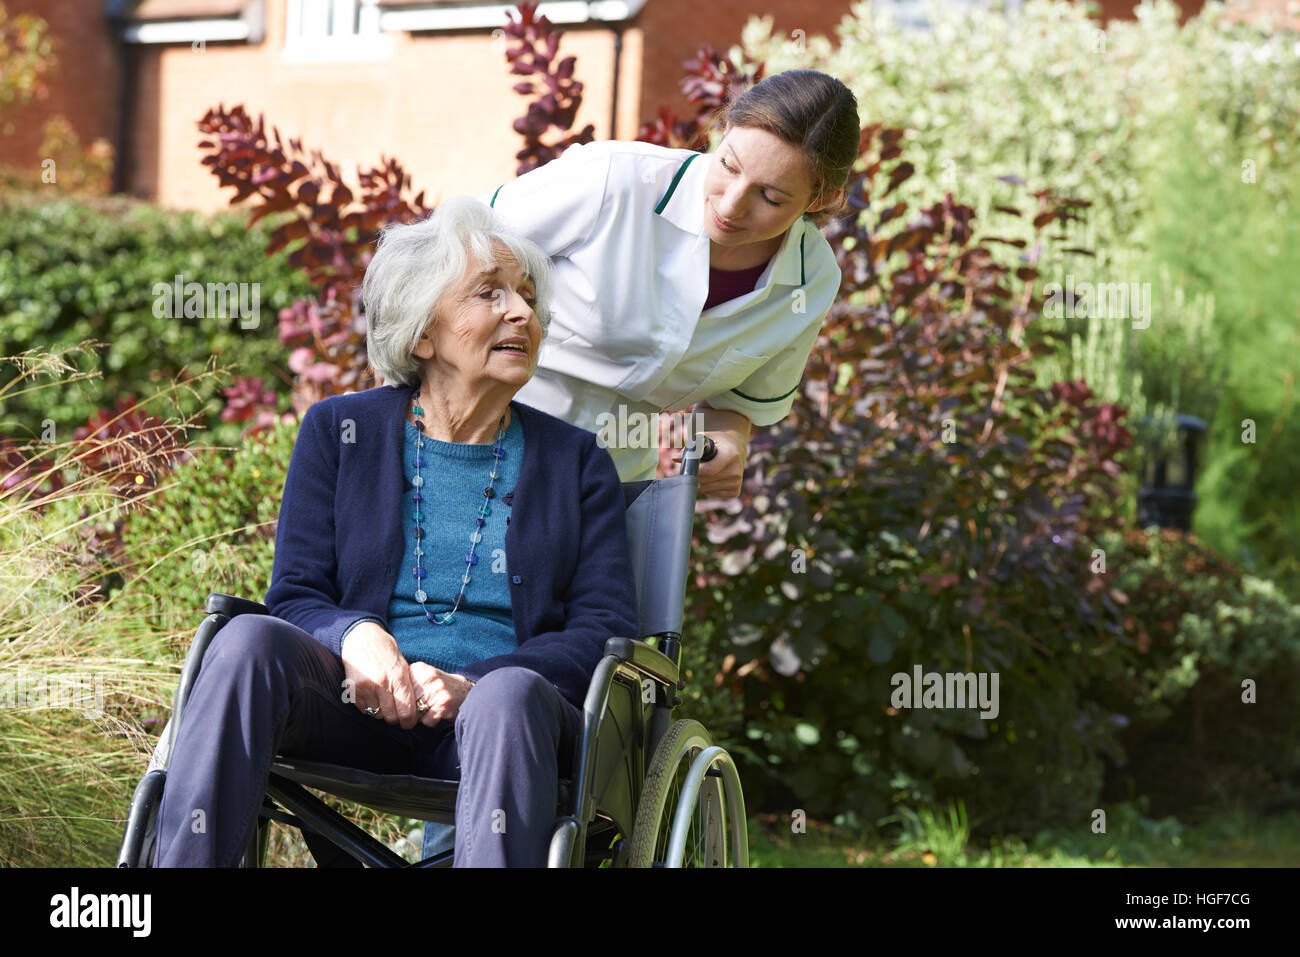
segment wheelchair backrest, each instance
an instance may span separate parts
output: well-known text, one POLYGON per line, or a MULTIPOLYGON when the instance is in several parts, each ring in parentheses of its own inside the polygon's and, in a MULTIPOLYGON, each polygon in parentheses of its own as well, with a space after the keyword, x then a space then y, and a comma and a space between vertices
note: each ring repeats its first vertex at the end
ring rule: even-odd
POLYGON ((659 479, 624 483, 627 528, 638 601, 640 638, 665 632, 682 633, 684 599, 698 480, 696 475, 678 476, 659 479))

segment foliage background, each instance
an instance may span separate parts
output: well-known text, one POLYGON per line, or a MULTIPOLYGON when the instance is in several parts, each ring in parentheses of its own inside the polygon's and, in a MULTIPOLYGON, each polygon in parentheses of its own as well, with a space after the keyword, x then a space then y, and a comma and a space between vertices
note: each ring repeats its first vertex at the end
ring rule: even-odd
MULTIPOLYGON (((100 407, 122 397, 149 397, 177 379, 195 379, 214 359, 239 375, 261 377, 269 386, 281 381, 279 409, 288 411, 286 360, 290 351, 278 339, 278 313, 311 288, 300 272, 287 266, 287 257, 266 254, 268 227, 245 223, 245 214, 234 212, 214 217, 168 211, 127 199, 47 199, 40 194, 0 191, 0 348, 6 356, 34 348, 54 350, 95 337, 106 344, 96 354, 79 358, 79 369, 101 373, 93 391, 75 386, 41 391, 38 402, 21 395, 0 402, 0 433, 37 435, 45 418, 54 420, 57 434, 67 435, 100 407), (201 283, 260 283, 260 324, 244 330, 238 317, 162 318, 155 316, 154 283, 172 284, 176 275, 201 283)), ((217 418, 226 404, 222 391, 231 381, 205 377, 177 399, 181 415, 206 415, 202 438, 228 445, 239 440, 241 427, 217 418)), ((4 370, 2 383, 14 380, 14 370, 4 370)))
POLYGON ((1167 0, 1138 4, 1133 21, 1113 20, 1102 32, 1086 4, 1028 0, 1016 14, 939 3, 928 10, 933 32, 904 29, 867 3, 856 4, 834 37, 809 37, 804 47, 772 32, 772 18, 754 17, 742 35, 743 60, 765 62, 769 72, 812 67, 839 77, 854 91, 866 116, 908 131, 908 156, 917 173, 899 189, 899 198, 932 202, 951 190, 1006 235, 1029 239, 1025 224, 1000 220, 995 210, 1009 193, 1000 177, 1010 174, 1092 202, 1077 237, 1096 257, 1078 257, 1060 245, 1042 261, 1043 281, 1150 282, 1158 311, 1149 329, 1137 330, 1121 320, 1043 320, 1038 327, 1063 331, 1073 340, 1069 354, 1040 366, 1043 382, 1084 377, 1102 399, 1126 405, 1134 426, 1148 413, 1184 412, 1202 417, 1210 425, 1195 528, 1211 545, 1300 596, 1300 504, 1292 492, 1300 464, 1295 391, 1300 368, 1300 303, 1294 295, 1294 277, 1300 274, 1300 136, 1300 59, 1293 34, 1228 22, 1226 4, 1213 2, 1180 27, 1178 7, 1167 0), (1257 423, 1258 445, 1241 443, 1242 419, 1257 423), (1255 182, 1242 182, 1250 163, 1255 182))

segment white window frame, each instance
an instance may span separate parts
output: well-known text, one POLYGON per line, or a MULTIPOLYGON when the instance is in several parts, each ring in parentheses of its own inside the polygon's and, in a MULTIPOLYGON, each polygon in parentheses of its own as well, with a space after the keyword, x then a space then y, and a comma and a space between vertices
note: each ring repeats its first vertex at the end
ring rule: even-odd
MULTIPOLYGON (((385 31, 404 32, 432 32, 503 27, 517 12, 516 4, 507 2, 438 2, 427 3, 385 11, 382 15, 382 27, 385 31)), ((572 24, 594 22, 620 22, 636 16, 648 0, 543 0, 535 11, 555 24, 572 24)))
POLYGON ((289 62, 359 61, 384 59, 392 54, 393 38, 380 29, 379 0, 287 0, 285 18, 285 44, 281 55, 289 62), (317 27, 325 25, 327 30, 303 35, 303 24, 314 20, 317 27), (340 29, 333 19, 341 15, 348 16, 350 23, 346 30, 340 29))

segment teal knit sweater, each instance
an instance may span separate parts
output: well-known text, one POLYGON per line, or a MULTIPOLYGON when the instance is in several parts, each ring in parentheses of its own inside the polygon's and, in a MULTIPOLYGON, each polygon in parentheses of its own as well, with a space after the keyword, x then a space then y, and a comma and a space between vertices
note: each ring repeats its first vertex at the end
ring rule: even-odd
MULTIPOLYGON (((503 445, 505 450, 483 532, 461 604, 450 624, 440 625, 427 621, 425 607, 439 616, 451 610, 460 589, 477 517, 490 477, 493 444, 448 443, 424 437, 422 474, 424 480, 421 502, 426 601, 423 607, 415 599, 415 487, 407 488, 403 495, 402 520, 405 541, 403 559, 388 608, 389 628, 407 662, 422 661, 453 674, 474 662, 517 650, 505 555, 505 533, 512 507, 502 500, 516 487, 524 451, 524 435, 518 416, 512 416, 503 445)), ((408 486, 415 473, 417 428, 407 421, 402 464, 408 486)))

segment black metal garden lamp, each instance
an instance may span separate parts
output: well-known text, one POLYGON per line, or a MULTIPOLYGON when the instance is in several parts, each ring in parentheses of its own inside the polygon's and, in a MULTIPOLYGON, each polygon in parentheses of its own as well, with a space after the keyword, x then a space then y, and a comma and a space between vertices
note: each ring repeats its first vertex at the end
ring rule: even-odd
MULTIPOLYGON (((1142 476, 1143 484, 1138 493, 1138 523, 1141 528, 1151 525, 1189 531, 1197 499, 1194 489, 1198 466, 1198 452, 1206 430, 1206 423, 1200 418, 1180 413, 1173 417, 1177 430, 1177 443, 1162 441, 1158 438, 1147 443, 1142 476)), ((1150 426, 1154 420, 1149 416, 1142 420, 1144 426, 1150 426)))

